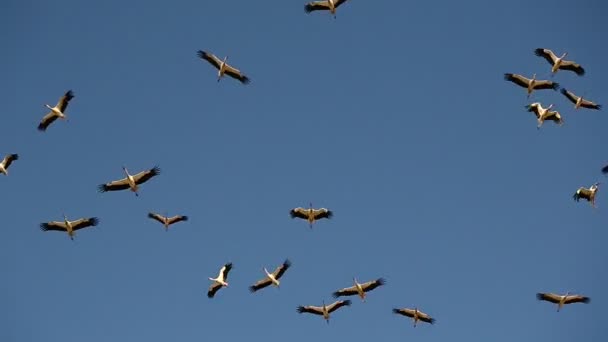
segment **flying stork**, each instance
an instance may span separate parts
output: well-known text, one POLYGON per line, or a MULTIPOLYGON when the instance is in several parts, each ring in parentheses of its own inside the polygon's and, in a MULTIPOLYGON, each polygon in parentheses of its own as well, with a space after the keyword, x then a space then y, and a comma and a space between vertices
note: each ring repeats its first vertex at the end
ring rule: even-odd
POLYGON ((38 131, 46 131, 47 127, 52 123, 58 118, 67 119, 65 112, 70 101, 74 96, 72 90, 68 90, 59 100, 55 107, 52 107, 47 104, 44 105, 51 111, 45 115, 41 121, 38 127, 38 131))
POLYGON ((290 215, 292 219, 297 217, 303 219, 308 220, 310 229, 315 221, 324 218, 329 219, 333 217, 333 212, 325 208, 316 209, 312 208, 312 203, 310 203, 310 207, 307 209, 300 207, 295 208, 290 210, 290 215))
POLYGON ((414 322, 414 327, 416 327, 418 321, 420 321, 425 322, 430 324, 434 324, 436 320, 427 314, 418 310, 417 308, 412 309, 406 308, 399 309, 397 308, 393 308, 393 313, 398 314, 412 318, 413 318, 414 322))
POLYGON ((215 278, 207 278, 213 282, 209 288, 207 294, 208 298, 213 298, 218 290, 223 287, 228 287, 228 281, 227 283, 228 274, 232 268, 232 264, 233 263, 229 262, 222 267, 219 272, 218 276, 215 278))
POLYGON ((571 295, 567 291, 565 295, 560 295, 552 293, 537 293, 536 296, 538 300, 542 301, 546 301, 557 304, 557 311, 559 312, 562 307, 566 304, 577 303, 586 303, 584 304, 590 303, 590 298, 585 296, 579 295, 571 295))
POLYGON ((362 284, 357 282, 356 278, 353 278, 354 286, 353 286, 336 291, 333 294, 334 298, 337 298, 341 296, 347 296, 358 295, 364 303, 365 302, 366 292, 372 291, 376 288, 385 284, 385 279, 381 278, 363 283, 362 284))
POLYGON ((168 231, 169 226, 175 223, 188 220, 188 216, 180 215, 176 215, 172 217, 163 216, 159 214, 151 212, 148 212, 148 217, 157 221, 163 224, 165 228, 166 231, 168 231))
POLYGON ((557 57, 551 49, 538 48, 534 50, 535 55, 541 57, 545 58, 552 66, 551 70, 552 76, 560 69, 565 70, 569 70, 575 72, 577 75, 582 76, 585 74, 584 68, 579 64, 572 61, 562 59, 567 56, 568 52, 564 52, 561 57, 557 57))
POLYGON ((305 13, 311 13, 312 11, 323 10, 329 10, 336 20, 336 9, 348 0, 322 0, 320 1, 314 1, 310 2, 305 5, 305 13))
POLYGON ((270 285, 275 285, 273 286, 280 287, 280 282, 279 280, 291 265, 291 263, 287 258, 283 263, 276 268, 272 273, 269 273, 267 269, 263 267, 263 270, 267 276, 263 279, 258 281, 253 285, 249 287, 250 292, 254 293, 255 292, 270 285))
POLYGON ((0 163, 0 173, 6 175, 8 175, 8 169, 12 162, 19 159, 19 158, 18 154, 9 154, 4 157, 4 158, 0 163))
POLYGON ((553 89, 555 92, 559 87, 559 83, 547 80, 536 80, 536 74, 534 74, 531 80, 519 74, 505 73, 503 78, 508 81, 512 82, 524 88, 527 88, 527 93, 528 99, 534 90, 547 89, 553 89))
POLYGON ((553 111, 549 110, 553 107, 553 104, 546 108, 542 107, 541 103, 536 102, 531 104, 526 106, 526 107, 529 112, 533 112, 536 116, 538 122, 537 129, 540 129, 545 120, 551 120, 562 126, 563 122, 561 115, 558 111, 553 111))
POLYGON ((571 102, 575 104, 574 108, 579 109, 580 107, 597 110, 600 110, 602 106, 591 101, 584 99, 580 96, 575 95, 574 93, 564 88, 563 87, 560 91, 563 95, 567 97, 571 102))
POLYGON ((218 83, 225 74, 240 81, 241 83, 246 84, 250 84, 250 79, 246 76, 239 70, 226 63, 227 57, 226 55, 222 61, 217 57, 211 53, 200 50, 197 53, 200 58, 206 60, 216 68, 218 69, 218 76, 217 80, 218 83))
POLYGON ((584 199, 588 201, 592 206, 592 207, 596 208, 595 201, 596 193, 597 193, 600 182, 597 182, 590 186, 590 188, 581 187, 577 189, 577 190, 573 196, 574 200, 578 202, 580 199, 584 199))
POLYGON ((71 240, 74 240, 74 232, 77 230, 98 225, 99 221, 97 217, 86 218, 82 218, 73 221, 69 221, 64 213, 64 221, 52 221, 39 224, 42 231, 62 231, 67 232, 71 240))
POLYGON ((151 169, 143 171, 135 175, 130 175, 128 171, 124 165, 123 170, 126 174, 126 178, 104 184, 98 185, 99 192, 116 191, 128 189, 135 193, 136 196, 138 196, 139 185, 143 184, 151 178, 160 174, 160 169, 157 165, 151 169))
POLYGON ((340 308, 344 306, 351 306, 351 300, 340 300, 326 306, 324 300, 321 307, 315 306, 298 306, 297 311, 300 313, 309 313, 317 315, 321 315, 326 321, 329 325, 330 314, 340 308))

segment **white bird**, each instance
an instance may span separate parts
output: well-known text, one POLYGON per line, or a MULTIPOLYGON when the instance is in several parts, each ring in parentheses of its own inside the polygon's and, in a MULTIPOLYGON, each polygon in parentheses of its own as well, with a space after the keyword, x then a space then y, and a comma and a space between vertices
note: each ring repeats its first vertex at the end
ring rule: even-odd
POLYGON ((315 209, 312 208, 312 203, 310 203, 310 208, 307 209, 300 207, 295 208, 290 210, 290 215, 292 219, 297 217, 303 219, 307 220, 311 229, 314 221, 325 218, 329 219, 333 216, 333 212, 325 208, 315 209))
POLYGON ((559 83, 546 80, 536 80, 536 74, 533 74, 532 80, 518 74, 508 73, 504 73, 504 79, 520 86, 527 89, 527 96, 530 97, 530 95, 534 90, 547 89, 553 89, 555 92, 559 87, 559 83))
POLYGON ((220 288, 225 287, 229 285, 227 281, 228 277, 228 274, 232 268, 232 262, 226 264, 221 268, 217 277, 213 278, 209 277, 209 280, 213 281, 212 285, 209 288, 207 294, 208 298, 213 298, 215 294, 220 288))
POLYGON ((67 232, 70 239, 74 240, 74 232, 77 230, 98 225, 99 221, 98 217, 85 218, 77 219, 79 220, 69 221, 64 213, 64 221, 52 221, 39 224, 42 231, 62 231, 67 232))
POLYGON ((567 304, 576 303, 586 303, 584 304, 590 303, 590 298, 585 296, 579 295, 571 295, 567 291, 565 295, 560 295, 552 293, 537 293, 536 295, 537 299, 542 301, 546 301, 557 304, 557 311, 559 312, 562 307, 567 304))
POLYGON ((279 280, 283 275, 287 269, 291 266, 291 263, 287 258, 283 263, 276 268, 272 273, 269 273, 267 269, 263 267, 263 270, 267 276, 263 279, 258 281, 253 285, 249 287, 250 291, 253 293, 272 284, 277 287, 281 286, 279 280))
POLYGON ((314 1, 310 2, 305 5, 305 12, 310 13, 313 11, 324 10, 328 10, 336 19, 336 9, 348 0, 322 0, 320 1, 314 1))
POLYGON ((536 102, 526 106, 528 111, 534 113, 537 118, 538 124, 536 129, 540 129, 545 120, 550 120, 555 122, 560 125, 564 124, 560 113, 557 111, 552 111, 549 109, 553 108, 553 104, 546 108, 542 107, 541 103, 536 102))
POLYGON ((551 71, 552 75, 556 73, 559 69, 566 70, 574 71, 577 75, 582 76, 585 74, 585 70, 581 65, 572 61, 564 60, 568 53, 567 52, 563 53, 561 57, 557 57, 551 49, 538 48, 534 50, 535 55, 541 57, 545 58, 552 66, 551 71))
POLYGON ((172 217, 163 216, 159 214, 151 212, 148 212, 148 217, 157 221, 163 224, 167 232, 169 227, 169 226, 175 223, 188 220, 188 216, 180 215, 176 215, 172 217))
POLYGON ((324 301, 322 307, 314 306, 298 306, 297 311, 300 313, 309 313, 317 315, 321 315, 326 321, 329 325, 330 314, 340 308, 344 306, 351 306, 351 300, 339 300, 329 305, 325 305, 324 301))
POLYGON ((19 159, 19 158, 18 154, 9 154, 4 157, 4 158, 0 163, 0 173, 6 175, 8 175, 8 169, 12 162, 19 159))
POLYGON ((412 309, 406 308, 399 309, 397 308, 393 308, 393 313, 398 314, 412 318, 413 318, 414 322, 414 327, 416 327, 418 321, 420 321, 425 322, 430 324, 434 324, 436 320, 427 314, 418 310, 417 308, 412 309))
POLYGON ((47 104, 44 106, 51 110, 51 111, 44 116, 37 129, 44 132, 50 124, 54 122, 58 118, 67 119, 65 112, 70 101, 74 96, 72 90, 68 90, 59 100, 55 107, 51 107, 47 104))
POLYGON ((206 60, 216 68, 218 69, 218 76, 217 80, 218 83, 225 74, 240 81, 241 83, 246 84, 250 84, 250 79, 246 76, 239 70, 233 67, 226 63, 227 57, 226 55, 222 61, 217 57, 211 53, 200 50, 197 53, 200 58, 206 60))
POLYGON ((573 196, 574 200, 578 202, 580 199, 584 199, 588 201, 592 206, 592 207, 596 208, 595 202, 596 194, 601 183, 597 182, 590 186, 590 188, 581 187, 577 189, 577 190, 573 196))
POLYGON ((366 295, 366 293, 375 289, 376 288, 385 284, 385 280, 383 278, 379 278, 375 280, 369 281, 361 284, 357 282, 356 278, 353 278, 354 286, 353 286, 336 291, 333 294, 334 298, 337 298, 341 296, 347 296, 358 295, 364 303, 366 295))
POLYGON ((584 99, 580 96, 578 96, 564 88, 563 87, 560 91, 563 95, 567 97, 571 102, 575 104, 574 108, 579 109, 580 107, 597 110, 600 110, 602 106, 591 101, 584 99))
POLYGON ((99 192, 115 191, 129 189, 133 192, 138 196, 139 185, 143 184, 151 178, 159 174, 160 174, 160 168, 157 166, 149 170, 145 170, 135 175, 130 175, 127 169, 123 166, 122 168, 126 174, 126 178, 104 184, 98 185, 99 192))

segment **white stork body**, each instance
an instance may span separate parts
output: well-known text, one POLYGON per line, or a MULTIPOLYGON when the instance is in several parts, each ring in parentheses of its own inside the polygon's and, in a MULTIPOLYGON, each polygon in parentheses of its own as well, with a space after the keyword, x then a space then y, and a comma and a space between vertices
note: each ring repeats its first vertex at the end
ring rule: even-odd
POLYGON ((312 226, 315 221, 324 218, 329 219, 333 216, 333 212, 325 208, 316 209, 312 208, 312 203, 310 203, 310 207, 307 209, 300 207, 295 208, 290 210, 290 215, 292 219, 297 217, 303 219, 307 220, 309 222, 309 226, 312 230, 312 226))
POLYGON ((533 74, 533 77, 530 79, 518 74, 508 73, 504 73, 504 79, 520 86, 527 89, 527 93, 528 99, 534 90, 547 89, 552 89, 556 91, 559 87, 559 83, 546 80, 536 80, 536 74, 533 74))
POLYGON ((249 290, 253 293, 257 291, 270 285, 277 286, 275 287, 280 287, 280 279, 288 268, 291 266, 291 263, 287 258, 283 263, 276 268, 272 273, 269 273, 267 269, 264 266, 263 270, 266 274, 266 278, 258 281, 253 285, 249 286, 249 290))
POLYGON ((574 105, 575 110, 580 108, 580 107, 597 110, 600 110, 602 106, 591 101, 587 100, 580 96, 575 95, 574 93, 564 88, 563 87, 560 91, 567 99, 571 101, 574 105))
POLYGON ((533 112, 536 116, 538 122, 537 129, 540 129, 545 120, 550 120, 555 122, 562 126, 563 122, 561 115, 558 111, 553 111, 549 110, 553 107, 553 104, 546 108, 543 108, 540 102, 536 102, 526 106, 526 107, 529 112, 533 112))
POLYGON ((336 9, 348 0, 321 0, 319 1, 314 1, 310 2, 305 5, 305 12, 310 13, 314 11, 323 10, 328 10, 336 19, 336 9))
POLYGON ((559 312, 562 307, 567 304, 576 303, 584 303, 586 304, 590 302, 590 298, 585 296, 579 295, 571 295, 567 291, 565 295, 559 295, 551 293, 537 293, 536 298, 542 301, 546 301, 557 304, 557 311, 559 312))
POLYGON ((12 162, 19 159, 19 158, 18 154, 8 154, 10 155, 6 155, 0 163, 0 173, 5 175, 8 176, 8 169, 12 162))
POLYGON ((66 115, 65 112, 70 101, 74 96, 72 90, 68 90, 59 100, 55 107, 52 107, 47 104, 44 105, 51 111, 45 115, 38 126, 38 130, 45 131, 50 124, 54 122, 57 118, 66 119, 66 115))
POLYGON ((572 61, 564 60, 568 53, 567 52, 563 53, 561 57, 557 57, 552 50, 548 49, 540 48, 534 50, 535 55, 546 59, 548 63, 552 65, 551 72, 553 76, 559 69, 566 70, 574 71, 577 75, 582 76, 585 74, 584 68, 579 64, 572 61))
POLYGON ((595 202, 596 194, 598 190, 600 182, 596 183, 595 183, 589 188, 581 187, 577 189, 577 190, 573 196, 574 200, 578 202, 580 199, 584 199, 588 201, 592 206, 592 207, 596 208, 595 202))
POLYGON ((88 227, 96 226, 99 222, 99 219, 96 217, 87 218, 83 218, 73 221, 69 221, 64 214, 64 221, 52 221, 39 224, 42 231, 66 231, 71 240, 74 240, 74 231, 88 227))
POLYGON ((376 288, 385 284, 385 280, 383 278, 379 278, 375 280, 366 282, 361 284, 357 282, 356 278, 353 278, 354 286, 348 287, 349 288, 344 288, 333 293, 333 297, 337 298, 341 296, 347 296, 358 295, 364 303, 365 302, 366 292, 372 291, 376 288))
POLYGON ((401 309, 395 308, 393 308, 393 313, 402 315, 408 317, 412 318, 414 322, 414 327, 416 327, 418 321, 427 322, 425 323, 433 324, 435 323, 435 319, 425 313, 420 311, 416 308, 412 309, 406 308, 401 309))
POLYGON ((300 313, 309 313, 322 316, 326 321, 329 325, 330 314, 340 308, 344 306, 351 306, 351 300, 341 300, 333 303, 329 305, 325 305, 325 302, 321 307, 315 306, 299 306, 296 310, 300 313))
POLYGON ((226 62, 227 56, 221 61, 218 57, 211 53, 200 50, 196 53, 201 59, 205 60, 211 64, 218 69, 218 76, 217 81, 219 82, 224 75, 227 75, 240 81, 241 83, 246 84, 250 83, 250 79, 246 76, 239 70, 231 66, 226 62))
POLYGON ((166 231, 168 231, 169 226, 175 223, 188 220, 188 216, 180 215, 176 215, 172 217, 163 216, 159 214, 150 212, 149 214, 148 212, 148 217, 157 221, 163 224, 165 228, 166 231))
POLYGON ((208 298, 213 298, 215 294, 220 288, 225 287, 229 285, 227 281, 228 275, 232 267, 232 263, 227 263, 221 268, 217 277, 213 278, 207 278, 213 282, 209 288, 207 294, 208 298))
POLYGON ((127 169, 123 165, 123 170, 127 177, 120 180, 114 181, 104 184, 98 185, 99 192, 116 191, 128 189, 135 193, 136 196, 138 196, 139 185, 143 184, 151 178, 159 174, 160 174, 160 169, 157 165, 153 169, 143 171, 135 175, 130 175, 127 169))

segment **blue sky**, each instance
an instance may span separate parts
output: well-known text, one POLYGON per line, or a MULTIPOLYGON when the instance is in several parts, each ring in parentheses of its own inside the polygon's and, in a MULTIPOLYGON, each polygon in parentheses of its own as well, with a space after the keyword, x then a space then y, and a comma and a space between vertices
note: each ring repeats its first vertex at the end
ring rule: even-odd
POLYGON ((0 180, 4 237, 0 241, 0 316, 2 341, 183 341, 263 339, 267 341, 350 340, 447 340, 540 341, 605 340, 608 330, 600 321, 605 307, 608 199, 600 187, 595 211, 588 203, 571 200, 576 188, 605 180, 599 169, 606 164, 606 112, 576 110, 559 92, 539 91, 528 102, 524 89, 502 80, 505 71, 548 78, 551 66, 532 51, 543 46, 582 64, 588 72, 583 78, 562 70, 553 77, 559 84, 602 104, 606 103, 605 30, 602 1, 581 1, 574 11, 567 1, 352 1, 339 8, 336 21, 327 13, 304 14, 304 1, 279 1, 263 4, 253 1, 152 3, 145 1, 6 1, 0 3, 2 131, 0 154, 18 153, 21 157, 0 180), (371 292, 365 304, 355 297, 352 306, 334 313, 328 327, 321 317, 297 314, 296 307, 332 301, 331 292, 352 285, 353 275, 362 281, 385 277, 388 285, 371 292), (163 173, 142 186, 140 198, 127 191, 99 194, 97 185, 123 177, 122 164, 133 173, 159 165, 163 173), (64 212, 70 219, 97 215, 101 222, 97 228, 78 231, 74 242, 60 232, 41 232, 39 222, 61 219, 64 212), (195 56, 198 49, 211 51, 246 73, 253 81, 246 87, 228 77, 217 84, 215 69, 195 56), (35 129, 51 105, 69 88, 76 94, 67 111, 70 122, 58 120, 43 134, 35 129), (246 288, 263 276, 262 267, 273 269, 287 257, 294 263, 282 280, 281 290, 272 287, 251 295, 246 288), (554 305, 534 299, 537 291, 582 293, 593 298, 590 305, 574 304, 557 313, 554 305), (288 209, 309 204, 334 210, 334 218, 309 229, 306 222, 290 219, 288 209), (533 101, 556 105, 566 122, 560 127, 548 121, 537 131, 535 117, 523 107, 533 101), (413 328, 411 320, 391 314, 391 308, 415 306, 437 318, 437 325, 413 328), (229 286, 211 300, 206 297, 209 281, 228 260, 234 263, 229 286), (167 233, 162 226, 146 217, 147 211, 190 216, 167 233))

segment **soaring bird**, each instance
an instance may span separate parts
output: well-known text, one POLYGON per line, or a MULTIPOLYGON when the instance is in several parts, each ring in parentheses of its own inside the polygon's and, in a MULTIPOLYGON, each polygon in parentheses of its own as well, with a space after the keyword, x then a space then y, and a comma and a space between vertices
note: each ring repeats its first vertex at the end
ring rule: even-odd
POLYGON ((562 126, 563 122, 561 115, 558 111, 553 111, 549 110, 553 107, 553 104, 546 108, 542 107, 541 103, 536 102, 526 106, 527 110, 534 113, 537 118, 538 124, 536 129, 540 129, 545 120, 550 120, 555 122, 562 126))
POLYGON ((573 62, 575 61, 564 60, 568 53, 564 52, 561 57, 557 57, 552 50, 548 49, 540 48, 536 48, 534 52, 536 56, 542 57, 547 60, 548 63, 552 65, 551 71, 552 75, 556 73, 559 69, 566 70, 574 71, 577 75, 582 76, 586 73, 584 69, 580 64, 573 62))
POLYGON ((4 157, 4 158, 0 163, 0 173, 6 175, 8 175, 8 169, 12 162, 19 159, 19 158, 18 154, 9 154, 4 157))
POLYGON ((580 199, 584 199, 588 201, 592 206, 592 207, 596 208, 595 202, 596 194, 598 190, 598 186, 602 183, 598 182, 592 185, 588 188, 582 187, 578 188, 574 195, 573 196, 574 200, 578 202, 580 199))
POLYGON ((305 12, 310 13, 313 11, 324 10, 328 10, 336 19, 336 9, 348 0, 322 0, 320 1, 314 1, 310 2, 305 5, 305 12))
POLYGON ((577 303, 586 303, 584 304, 590 303, 590 298, 585 296, 579 295, 571 295, 567 291, 565 295, 560 295, 552 293, 537 293, 536 296, 538 300, 542 301, 546 301, 558 304, 557 311, 559 312, 562 307, 566 304, 577 303))
POLYGON ((559 83, 546 80, 536 80, 536 74, 533 74, 532 80, 518 74, 508 73, 504 73, 504 79, 520 86, 527 89, 527 93, 528 99, 534 90, 547 89, 553 89, 555 92, 559 87, 559 83))
POLYGON ((98 217, 84 218, 78 219, 70 222, 64 214, 64 221, 52 221, 39 224, 42 231, 62 231, 67 232, 70 239, 74 240, 74 232, 77 230, 98 225, 99 221, 98 217))
POLYGON ((385 280, 383 278, 379 278, 375 280, 369 281, 361 284, 357 282, 356 278, 353 278, 354 286, 353 286, 336 291, 333 294, 334 298, 337 298, 341 296, 347 296, 358 295, 362 301, 365 301, 366 293, 375 289, 376 288, 385 284, 385 280))
POLYGON ((321 315, 326 321, 329 325, 330 314, 340 308, 344 306, 351 306, 351 300, 339 300, 329 305, 325 305, 324 301, 322 307, 314 306, 298 306, 297 311, 300 313, 309 313, 317 315, 321 315))
POLYGON ((574 93, 564 88, 563 88, 559 91, 569 100, 576 105, 573 107, 578 110, 580 107, 597 110, 600 110, 602 106, 591 101, 584 99, 580 96, 575 95, 574 93))
POLYGON ((309 223, 310 229, 315 221, 324 218, 329 219, 333 216, 333 212, 325 208, 316 209, 312 208, 312 203, 310 203, 310 208, 307 209, 300 207, 295 208, 290 210, 290 214, 291 218, 299 218, 307 220, 309 223))
POLYGON ((425 323, 433 324, 435 323, 435 319, 425 313, 420 311, 416 308, 412 309, 406 308, 399 309, 397 308, 393 308, 393 313, 398 314, 412 318, 413 318, 414 322, 414 327, 416 327, 418 321, 427 322, 425 323))
POLYGON ((287 258, 283 263, 276 268, 272 273, 269 273, 267 269, 263 267, 263 270, 267 276, 263 279, 258 281, 253 285, 249 287, 250 291, 253 293, 272 284, 277 287, 281 286, 279 280, 291 265, 291 263, 287 258))
POLYGON ((126 178, 104 184, 98 185, 99 192, 116 191, 128 189, 135 193, 136 196, 138 196, 139 185, 144 183, 153 177, 160 174, 160 169, 157 165, 151 169, 143 171, 135 175, 130 175, 127 169, 123 166, 122 168, 126 175, 126 178))
POLYGON ((197 53, 200 58, 206 60, 216 68, 218 69, 218 76, 217 80, 218 83, 225 74, 240 81, 241 83, 246 84, 250 83, 250 79, 246 76, 239 70, 233 67, 226 63, 227 57, 226 55, 222 61, 217 57, 211 53, 200 50, 197 53))
POLYGON ((217 277, 213 278, 209 277, 209 280, 214 281, 209 288, 207 294, 208 298, 213 298, 218 290, 223 287, 228 287, 227 278, 228 280, 228 274, 232 268, 232 262, 226 264, 221 268, 217 277))
POLYGON ((55 107, 51 107, 47 104, 44 105, 51 111, 45 115, 39 125, 37 130, 45 131, 50 124, 54 122, 57 118, 66 119, 65 112, 70 101, 74 96, 72 90, 68 90, 59 100, 55 107))
POLYGON ((148 212, 148 217, 157 221, 163 224, 165 228, 166 231, 168 231, 169 226, 175 223, 188 220, 188 216, 180 215, 176 215, 172 217, 163 216, 159 214, 151 212, 148 212))

